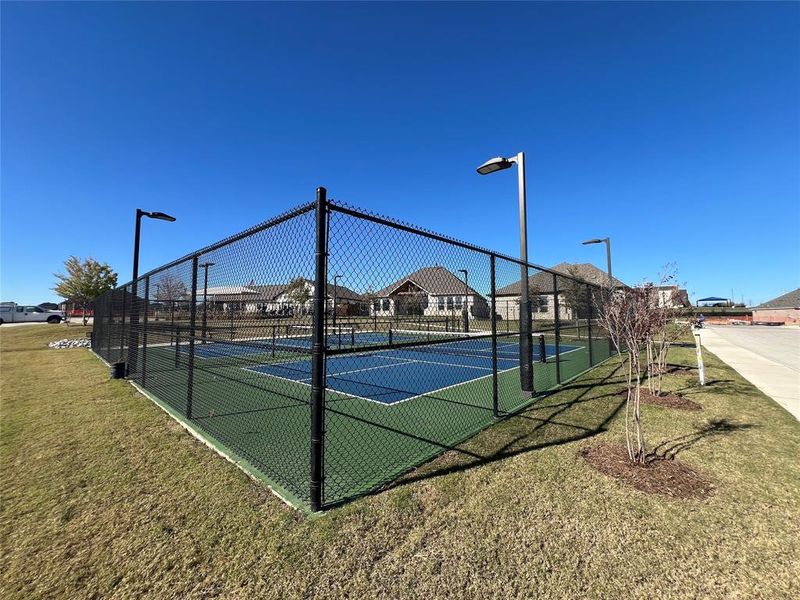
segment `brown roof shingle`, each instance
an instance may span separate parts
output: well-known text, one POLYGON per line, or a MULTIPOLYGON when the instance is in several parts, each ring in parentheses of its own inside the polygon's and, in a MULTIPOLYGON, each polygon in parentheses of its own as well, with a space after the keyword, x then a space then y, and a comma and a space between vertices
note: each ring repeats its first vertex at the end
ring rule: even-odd
POLYGON ((800 308, 800 288, 794 290, 762 304, 754 308, 757 309, 766 309, 789 308, 800 308))
MULTIPOLYGON (((590 263, 574 263, 562 262, 553 267, 552 270, 597 285, 606 286, 608 281, 608 274, 590 263)), ((550 272, 539 271, 528 278, 529 286, 542 294, 553 293, 553 276, 550 272)), ((496 295, 512 295, 516 296, 521 294, 520 280, 497 290, 496 295)), ((623 282, 614 277, 613 282, 615 287, 628 287, 623 282)))
MULTIPOLYGON (((444 267, 440 266, 434 266, 432 267, 424 267, 414 272, 399 279, 388 286, 377 292, 377 296, 387 296, 394 290, 403 284, 409 281, 413 283, 427 292, 433 295, 460 294, 464 294, 464 281, 444 267)), ((469 295, 480 295, 477 291, 469 286, 468 291, 469 295)))

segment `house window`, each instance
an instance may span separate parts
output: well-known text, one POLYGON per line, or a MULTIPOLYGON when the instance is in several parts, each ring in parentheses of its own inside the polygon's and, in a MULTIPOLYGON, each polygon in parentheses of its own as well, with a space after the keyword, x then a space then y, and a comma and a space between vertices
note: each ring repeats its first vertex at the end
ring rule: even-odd
POLYGON ((463 305, 463 298, 460 296, 456 296, 455 299, 455 309, 457 310, 461 310, 463 305))
POLYGON ((538 295, 536 301, 536 311, 541 312, 548 312, 548 302, 549 304, 548 296, 544 295, 538 295))
POLYGON ((447 309, 449 310, 453 310, 453 298, 452 296, 448 296, 447 299, 447 309))
POLYGON ((437 302, 437 306, 439 311, 444 311, 445 309, 445 297, 443 296, 439 296, 437 302))
POLYGON ((388 298, 386 298, 382 300, 382 310, 387 313, 390 309, 390 302, 388 298))
POLYGON ((374 300, 373 301, 373 310, 377 312, 381 310, 381 301, 380 299, 376 299, 374 300))

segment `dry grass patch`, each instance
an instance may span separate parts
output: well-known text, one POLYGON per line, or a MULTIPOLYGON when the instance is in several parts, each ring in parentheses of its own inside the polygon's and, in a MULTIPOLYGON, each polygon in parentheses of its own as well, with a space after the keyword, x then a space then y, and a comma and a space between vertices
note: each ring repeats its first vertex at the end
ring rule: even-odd
MULTIPOLYGON (((648 447, 661 457, 671 457, 713 480, 714 493, 702 500, 680 500, 633 491, 600 472, 576 453, 580 447, 624 441, 618 365, 610 362, 404 477, 386 491, 359 499, 315 519, 304 518, 200 443, 124 381, 109 381, 107 367, 85 350, 49 350, 46 342, 81 334, 75 327, 0 327, 0 597, 12 599, 59 598, 452 598, 779 598, 800 597, 800 423, 711 355, 707 355, 707 376, 716 383, 702 388, 671 374, 664 388, 703 404, 703 413, 645 407, 648 447)), ((674 348, 671 363, 691 365, 693 348, 674 348)))

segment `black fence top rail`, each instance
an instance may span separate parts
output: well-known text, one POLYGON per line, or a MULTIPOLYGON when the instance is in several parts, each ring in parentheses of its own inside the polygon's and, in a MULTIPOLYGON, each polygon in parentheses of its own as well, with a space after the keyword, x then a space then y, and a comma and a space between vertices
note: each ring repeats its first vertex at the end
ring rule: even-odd
POLYGON ((328 205, 331 210, 404 231, 460 247, 469 250, 496 257, 523 266, 552 274, 581 283, 587 284, 593 287, 601 287, 596 284, 574 276, 567 274, 530 262, 524 263, 518 258, 465 242, 455 238, 441 234, 394 219, 365 211, 346 204, 329 200, 328 205))
MULTIPOLYGON (((139 276, 139 280, 156 274, 169 268, 200 255, 209 253, 268 228, 272 227, 298 216, 314 210, 315 204, 316 203, 313 202, 298 206, 275 217, 262 222, 238 233, 211 244, 151 270, 144 274, 139 276)), ((132 283, 132 280, 117 287, 123 287, 132 283)))

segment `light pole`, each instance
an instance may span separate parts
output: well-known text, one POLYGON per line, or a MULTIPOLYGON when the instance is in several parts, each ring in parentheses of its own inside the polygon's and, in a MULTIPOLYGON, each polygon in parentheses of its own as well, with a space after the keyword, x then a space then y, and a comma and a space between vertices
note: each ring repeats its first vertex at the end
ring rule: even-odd
POLYGON ((203 298, 204 306, 202 324, 202 344, 206 344, 207 330, 207 300, 208 278, 208 268, 216 264, 212 262, 204 262, 198 266, 204 269, 204 289, 203 298))
POLYGON ((468 270, 464 269, 459 269, 459 273, 460 272, 464 274, 464 282, 465 286, 464 291, 464 304, 462 313, 463 315, 464 331, 465 333, 469 332, 469 325, 468 302, 469 295, 468 276, 468 270))
POLYGON ((610 237, 604 238, 597 238, 589 240, 582 242, 583 245, 588 245, 602 243, 606 244, 607 261, 608 281, 609 293, 613 290, 612 262, 611 257, 611 248, 610 237))
MULTIPOLYGON (((149 212, 136 208, 132 282, 132 296, 134 300, 131 315, 131 327, 129 341, 128 364, 128 373, 136 373, 138 354, 138 302, 135 301, 138 293, 138 273, 139 257, 141 222, 142 217, 146 217, 154 219, 172 222, 176 221, 175 217, 169 215, 161 212, 149 212)), ((145 298, 145 303, 149 300, 145 298)))
POLYGON ((520 151, 517 155, 509 158, 497 157, 489 160, 477 168, 478 174, 485 175, 509 168, 516 163, 518 170, 518 181, 519 203, 521 279, 520 320, 520 369, 521 387, 523 394, 529 397, 533 395, 533 382, 531 325, 530 316, 531 315, 528 282, 527 222, 526 209, 526 186, 524 153, 520 151))
MULTIPOLYGON (((610 299, 613 293, 614 286, 613 284, 610 237, 604 238, 595 238, 582 242, 583 245, 588 245, 602 243, 606 244, 608 279, 608 298, 610 299)), ((612 341, 609 335, 608 343, 609 355, 611 355, 613 350, 612 341)))
POLYGON ((338 284, 338 280, 343 276, 340 274, 336 274, 334 277, 333 303, 333 315, 332 322, 335 329, 336 326, 337 299, 338 284))

